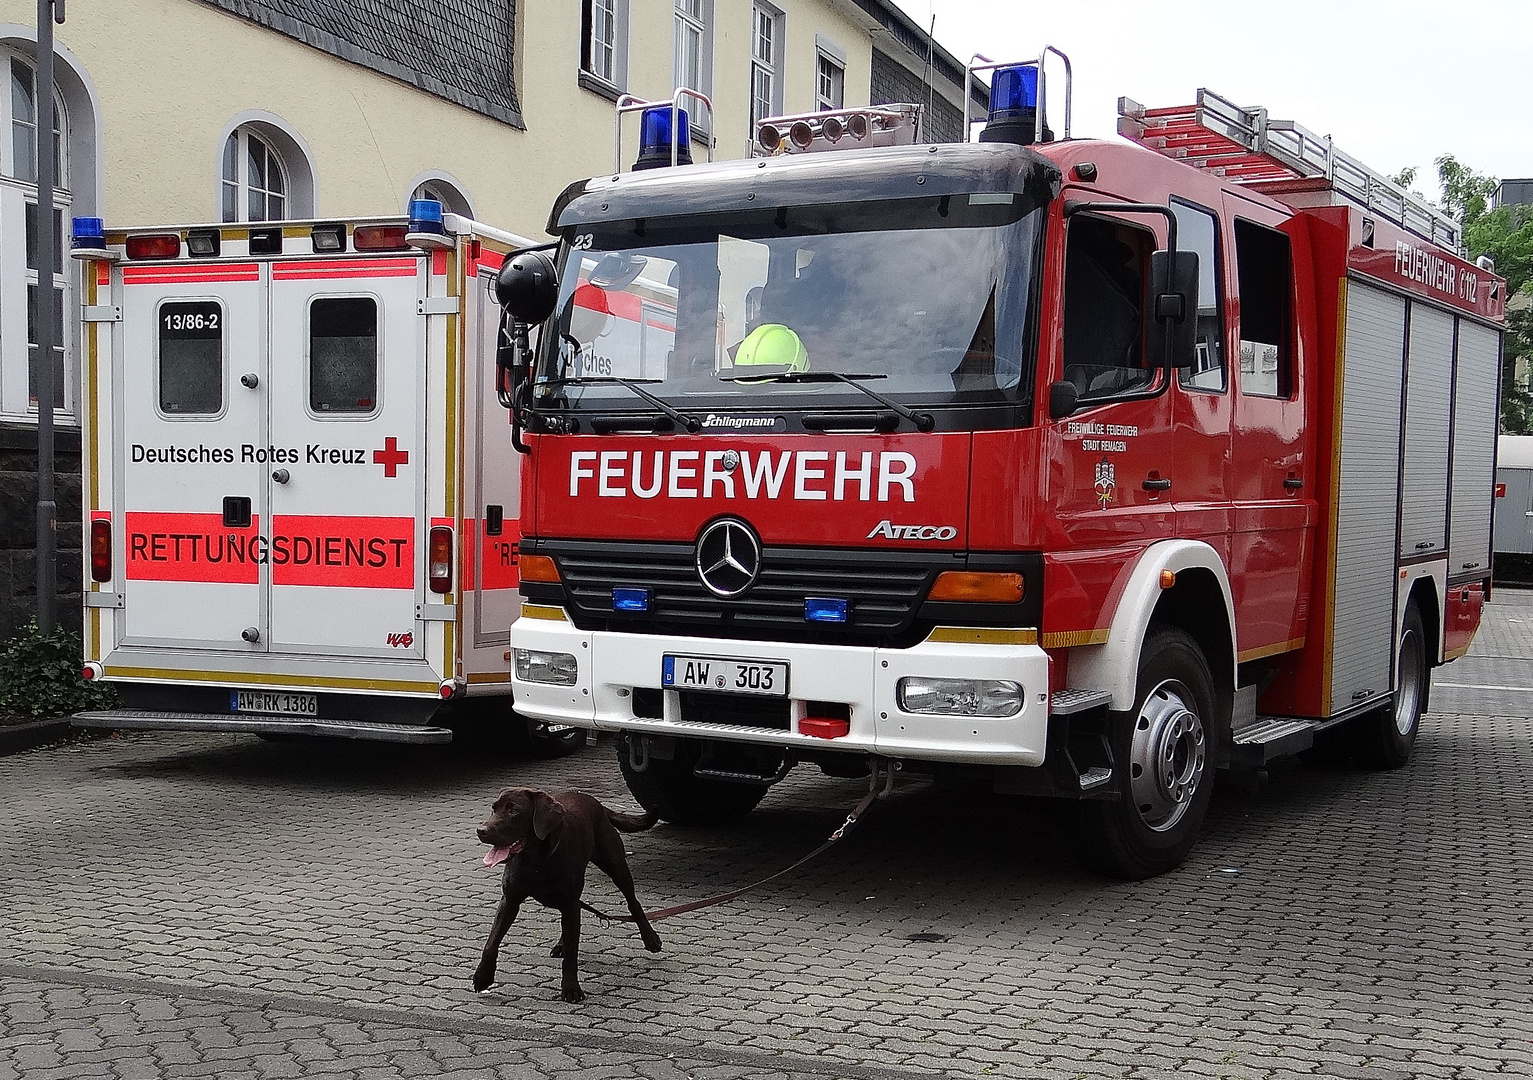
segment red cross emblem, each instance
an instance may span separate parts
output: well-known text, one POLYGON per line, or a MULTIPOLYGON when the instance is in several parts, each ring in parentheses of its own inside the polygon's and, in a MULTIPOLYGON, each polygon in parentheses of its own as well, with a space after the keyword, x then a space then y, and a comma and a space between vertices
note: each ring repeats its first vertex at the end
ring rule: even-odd
POLYGON ((393 437, 386 437, 384 449, 373 451, 373 462, 384 466, 385 476, 391 478, 396 477, 398 467, 408 463, 409 459, 408 451, 400 451, 397 447, 397 439, 393 437))

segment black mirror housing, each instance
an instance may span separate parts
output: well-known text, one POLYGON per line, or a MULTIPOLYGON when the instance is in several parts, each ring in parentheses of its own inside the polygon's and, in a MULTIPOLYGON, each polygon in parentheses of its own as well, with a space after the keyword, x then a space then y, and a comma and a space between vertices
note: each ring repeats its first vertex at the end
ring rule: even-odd
POLYGON ((1197 252, 1158 250, 1151 255, 1151 317, 1146 329, 1153 366, 1178 368, 1191 366, 1195 352, 1197 329, 1199 262, 1197 252), (1165 355, 1169 343, 1170 356, 1165 355))
POLYGON ((1050 418, 1056 420, 1063 419, 1075 413, 1079 403, 1079 392, 1075 384, 1067 380, 1061 380, 1051 384, 1049 389, 1048 412, 1050 418))
POLYGON ((537 325, 547 319, 553 312, 557 302, 558 282, 553 260, 543 251, 524 251, 511 254, 504 263, 495 281, 494 289, 497 302, 506 310, 514 321, 527 325, 537 325))

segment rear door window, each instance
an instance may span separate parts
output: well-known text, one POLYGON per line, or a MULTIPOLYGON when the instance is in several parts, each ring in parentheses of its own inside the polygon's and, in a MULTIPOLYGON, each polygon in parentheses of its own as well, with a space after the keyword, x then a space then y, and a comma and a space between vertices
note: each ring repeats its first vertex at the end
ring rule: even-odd
POLYGON ((172 416, 213 416, 223 412, 225 387, 224 310, 218 301, 206 300, 163 303, 159 308, 158 327, 158 399, 160 412, 172 416))
POLYGON ((312 300, 310 307, 309 365, 309 394, 311 410, 318 415, 369 414, 376 412, 379 380, 378 303, 373 297, 331 297, 312 300))

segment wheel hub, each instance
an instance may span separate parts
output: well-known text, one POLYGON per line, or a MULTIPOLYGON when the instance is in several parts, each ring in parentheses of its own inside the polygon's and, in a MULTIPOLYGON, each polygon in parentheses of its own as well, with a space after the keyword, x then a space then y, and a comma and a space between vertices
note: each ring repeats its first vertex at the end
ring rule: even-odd
POLYGON ((1398 685, 1395 697, 1394 721, 1397 732, 1403 738, 1410 735, 1417 722, 1422 694, 1422 671, 1416 655, 1420 647, 1416 633, 1412 628, 1404 634, 1401 641, 1397 663, 1398 685))
POLYGON ((1154 688, 1147 696, 1135 720, 1129 765, 1132 797, 1143 823, 1156 832, 1170 829, 1186 814, 1204 777, 1207 758, 1205 729, 1192 703, 1192 695, 1180 682, 1166 681, 1154 688))

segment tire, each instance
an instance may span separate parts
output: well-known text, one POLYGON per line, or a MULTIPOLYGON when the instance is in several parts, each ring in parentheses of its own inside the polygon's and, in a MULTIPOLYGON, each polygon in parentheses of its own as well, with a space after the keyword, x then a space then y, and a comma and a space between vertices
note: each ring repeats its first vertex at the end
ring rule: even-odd
POLYGON ((667 761, 651 758, 643 771, 635 771, 630 757, 628 740, 619 738, 616 747, 620 769, 630 791, 643 808, 671 824, 687 826, 706 826, 724 824, 742 819, 764 799, 768 786, 697 777, 692 770, 701 755, 701 744, 693 740, 678 740, 674 759, 667 761))
POLYGON ((1136 705, 1130 712, 1110 714, 1110 733, 1117 800, 1082 802, 1078 807, 1078 857, 1091 869, 1123 880, 1143 880, 1179 866, 1191 850, 1205 815, 1213 785, 1214 713, 1214 682, 1207 662, 1195 640, 1178 627, 1152 625, 1142 646, 1136 684, 1136 705))
POLYGON ((1361 754, 1366 762, 1376 768, 1390 770, 1401 768, 1409 762, 1417 739, 1428 687, 1429 671, 1424 624, 1418 607, 1413 600, 1408 606, 1402 628, 1396 667, 1396 689, 1390 705, 1359 718, 1356 722, 1361 754))

